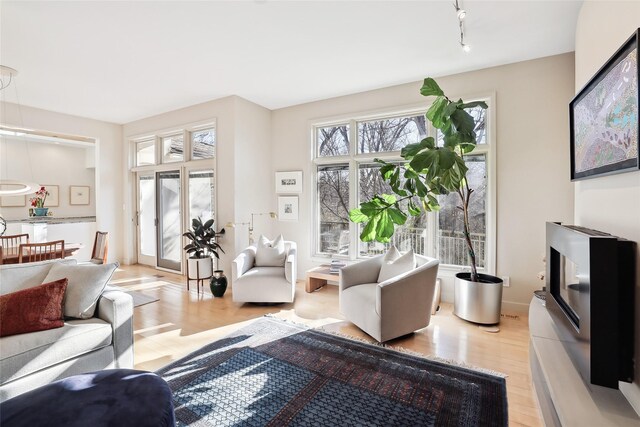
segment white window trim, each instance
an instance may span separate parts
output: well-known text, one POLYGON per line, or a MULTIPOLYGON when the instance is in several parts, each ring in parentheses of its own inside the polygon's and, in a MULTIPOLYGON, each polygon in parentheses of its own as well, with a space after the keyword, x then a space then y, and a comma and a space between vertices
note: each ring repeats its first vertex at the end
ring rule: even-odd
MULTIPOLYGON (((212 118, 203 121, 193 122, 178 126, 127 136, 128 148, 128 161, 129 165, 128 182, 131 192, 131 207, 129 211, 131 218, 132 230, 128 231, 130 235, 127 239, 133 246, 132 257, 137 260, 137 233, 135 223, 135 219, 137 203, 137 189, 136 172, 158 172, 179 169, 181 176, 181 201, 183 212, 189 208, 188 191, 188 182, 189 172, 205 170, 213 170, 215 194, 214 199, 214 220, 217 221, 218 177, 217 157, 218 135, 217 118, 212 118), (216 131, 216 149, 213 158, 191 160, 191 132, 212 128, 216 131), (162 163, 162 137, 175 135, 183 133, 184 143, 184 156, 183 161, 162 163), (155 164, 151 165, 137 166, 137 143, 154 139, 155 164)), ((190 227, 190 219, 184 215, 181 224, 181 234, 190 227)), ((185 256, 183 251, 181 266, 180 274, 185 273, 185 256)), ((156 269, 163 270, 175 273, 177 271, 160 268, 156 261, 156 269)))
POLYGON ((202 164, 216 158, 215 153, 213 158, 192 160, 191 133, 197 131, 212 128, 216 131, 216 150, 218 145, 217 134, 217 121, 215 118, 208 120, 190 123, 174 127, 161 129, 153 132, 149 132, 128 137, 130 149, 129 150, 130 162, 129 160, 130 171, 135 172, 149 170, 157 170, 160 167, 168 164, 170 169, 176 165, 192 166, 202 164), (182 134, 184 143, 184 155, 182 161, 166 162, 162 161, 163 155, 162 138, 182 134), (136 166, 137 162, 137 153, 136 146, 138 142, 147 141, 154 138, 155 146, 155 163, 152 165, 136 166))
MULTIPOLYGON (((362 258, 358 254, 358 238, 351 238, 349 244, 349 256, 322 253, 318 252, 319 240, 319 210, 317 185, 318 173, 318 166, 345 163, 349 166, 349 191, 357 197, 350 197, 350 209, 359 206, 358 177, 358 166, 363 163, 370 163, 376 158, 395 160, 400 158, 400 151, 389 152, 357 154, 357 122, 408 116, 426 113, 430 105, 422 103, 358 113, 340 115, 309 121, 311 148, 312 178, 309 182, 312 197, 310 199, 313 224, 311 240, 311 260, 318 262, 325 262, 331 258, 342 258, 348 261, 355 261, 362 258), (349 124, 350 155, 318 157, 316 130, 317 128, 349 124)), ((478 270, 484 273, 495 274, 496 264, 497 229, 496 225, 497 201, 497 176, 496 154, 497 150, 496 127, 496 115, 497 109, 495 92, 491 92, 461 97, 457 96, 450 99, 486 100, 488 104, 487 115, 486 143, 476 147, 472 154, 486 154, 487 188, 486 211, 485 267, 478 270)), ((442 276, 451 276, 469 267, 453 265, 441 265, 439 270, 442 276)), ((433 219, 428 218, 428 235, 434 236, 437 225, 433 219)), ((359 236, 358 225, 349 221, 349 236, 359 236)), ((432 137, 433 128, 428 124, 432 137)))

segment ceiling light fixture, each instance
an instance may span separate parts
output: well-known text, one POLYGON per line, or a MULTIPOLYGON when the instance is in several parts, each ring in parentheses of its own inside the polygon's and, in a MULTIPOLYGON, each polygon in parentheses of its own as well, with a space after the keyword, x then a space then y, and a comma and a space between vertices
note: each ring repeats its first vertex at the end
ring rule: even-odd
POLYGON ((460 7, 459 0, 455 0, 455 2, 453 5, 456 11, 459 26, 460 38, 459 42, 462 49, 465 53, 471 52, 471 46, 465 43, 464 36, 465 36, 464 27, 464 22, 463 22, 466 17, 466 10, 460 7))
POLYGON ((14 76, 18 74, 17 70, 13 69, 13 68, 2 65, 0 65, 0 90, 4 89, 10 85, 12 81, 14 76))
MULTIPOLYGON (((32 194, 40 189, 40 185, 31 181, 20 181, 4 179, 0 179, 0 196, 15 196, 32 194)), ((11 83, 13 78, 19 73, 14 69, 0 64, 0 90, 7 88, 11 83)), ((19 137, 26 135, 19 129, 13 129, 1 126, 1 135, 19 137)), ((5 160, 4 169, 6 174, 8 169, 8 157, 6 153, 2 156, 5 160)), ((30 160, 29 146, 27 141, 25 145, 27 157, 30 160)), ((31 176, 33 181, 32 162, 28 162, 31 169, 31 176)))

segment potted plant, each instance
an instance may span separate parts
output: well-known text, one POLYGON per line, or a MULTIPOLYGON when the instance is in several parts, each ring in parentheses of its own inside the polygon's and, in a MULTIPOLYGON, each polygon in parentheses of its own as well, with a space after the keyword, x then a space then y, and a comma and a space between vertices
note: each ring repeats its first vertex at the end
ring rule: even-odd
MULTIPOLYGON (((189 256, 187 260, 188 264, 188 275, 187 280, 192 279, 196 280, 214 278, 218 276, 224 277, 222 270, 216 270, 214 276, 212 255, 219 259, 218 251, 225 252, 217 242, 217 238, 225 234, 225 229, 218 232, 213 229, 214 220, 210 219, 203 223, 200 217, 192 219, 192 229, 182 235, 191 241, 183 248, 189 256)), ((220 291, 219 286, 216 286, 216 294, 220 291)), ((222 295, 226 289, 226 282, 224 288, 222 295)), ((212 293, 213 291, 213 280, 212 282, 212 293)))
POLYGON ((409 215, 418 216, 425 212, 437 211, 440 207, 437 196, 454 193, 459 196, 460 204, 458 208, 462 214, 463 233, 468 251, 470 272, 456 273, 455 285, 454 314, 466 320, 483 324, 499 324, 502 293, 502 280, 494 276, 478 273, 475 252, 471 241, 470 212, 470 201, 474 193, 468 182, 465 156, 474 150, 476 145, 475 120, 466 110, 474 107, 487 108, 486 103, 481 101, 465 103, 462 99, 455 101, 448 98, 433 78, 426 78, 420 91, 422 96, 436 97, 426 113, 426 119, 443 134, 443 143, 439 145, 431 135, 416 143, 406 145, 401 151, 401 157, 405 160, 400 164, 374 159, 381 165, 380 172, 395 194, 376 194, 371 200, 361 203, 360 208, 350 210, 350 219, 357 223, 366 223, 359 238, 365 242, 375 240, 384 243, 389 242, 395 231, 395 227, 404 225, 409 215))
POLYGON ((35 196, 29 199, 31 205, 34 209, 35 216, 47 216, 48 208, 44 207, 46 199, 50 194, 43 185, 35 194, 35 196))

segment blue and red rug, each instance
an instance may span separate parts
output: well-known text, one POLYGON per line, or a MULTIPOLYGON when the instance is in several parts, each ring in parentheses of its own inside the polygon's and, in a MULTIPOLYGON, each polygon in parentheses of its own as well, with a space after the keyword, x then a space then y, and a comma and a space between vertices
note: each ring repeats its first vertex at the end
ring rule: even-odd
POLYGON ((273 318, 265 317, 225 338, 213 343, 158 371, 169 384, 173 392, 178 426, 432 426, 507 426, 506 384, 503 378, 415 356, 309 329, 273 318))

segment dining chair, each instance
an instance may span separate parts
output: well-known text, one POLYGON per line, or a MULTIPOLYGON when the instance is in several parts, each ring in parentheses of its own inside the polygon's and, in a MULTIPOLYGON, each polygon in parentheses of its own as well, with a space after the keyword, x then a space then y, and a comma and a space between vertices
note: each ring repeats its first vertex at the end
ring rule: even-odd
POLYGON ((39 243, 33 243, 21 244, 19 247, 19 263, 23 263, 65 258, 64 239, 55 241, 39 243))
POLYGON ((4 236, 0 236, 0 247, 6 248, 7 247, 17 247, 23 243, 29 243, 29 234, 24 234, 10 235, 4 236))
POLYGON ((97 231, 96 233, 91 257, 90 262, 96 264, 104 264, 107 262, 108 246, 108 232, 97 231))
POLYGON ((2 265, 4 261, 4 253, 16 253, 18 248, 20 244, 25 243, 29 243, 29 235, 25 233, 26 234, 10 235, 4 236, 0 236, 0 265, 2 265))

